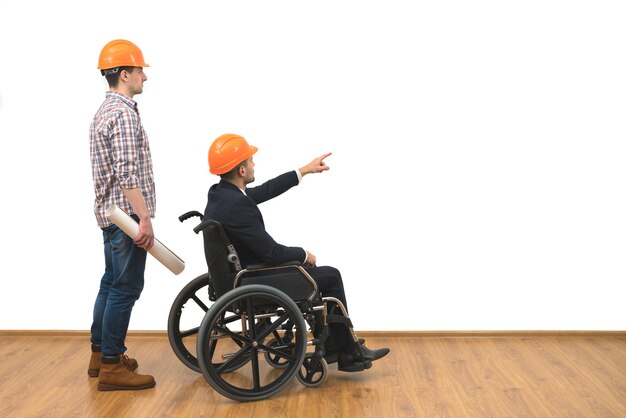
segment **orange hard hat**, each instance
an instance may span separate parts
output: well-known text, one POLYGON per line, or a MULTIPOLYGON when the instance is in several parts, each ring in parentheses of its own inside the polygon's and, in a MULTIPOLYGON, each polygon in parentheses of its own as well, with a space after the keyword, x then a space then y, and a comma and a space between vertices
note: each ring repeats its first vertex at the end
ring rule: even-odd
POLYGON ((250 146, 246 140, 241 136, 236 134, 228 133, 220 136, 214 140, 209 149, 208 156, 209 167, 212 174, 220 175, 228 172, 234 168, 239 164, 249 158, 257 152, 258 148, 254 146, 250 146))
POLYGON ((149 65, 145 63, 143 55, 140 49, 133 43, 129 41, 121 39, 117 39, 110 42, 105 45, 100 53, 98 69, 103 70, 116 68, 124 66, 139 67, 149 67, 149 65))

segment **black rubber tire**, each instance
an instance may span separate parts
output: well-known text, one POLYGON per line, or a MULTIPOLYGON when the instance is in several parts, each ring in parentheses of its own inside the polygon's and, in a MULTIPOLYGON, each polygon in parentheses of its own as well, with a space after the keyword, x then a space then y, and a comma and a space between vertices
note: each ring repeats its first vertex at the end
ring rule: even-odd
POLYGON ((328 379, 328 362, 322 357, 313 371, 310 366, 313 353, 307 353, 302 365, 298 372, 297 378, 304 386, 311 387, 317 387, 323 384, 328 379))
POLYGON ((193 304, 194 310, 198 308, 206 313, 209 309, 211 302, 208 297, 209 273, 197 277, 187 284, 179 293, 173 303, 168 318, 168 338, 171 346, 175 354, 181 361, 184 365, 197 372, 201 372, 197 357, 195 350, 197 344, 192 341, 198 334, 199 326, 204 316, 197 315, 197 326, 187 329, 181 330, 181 320, 185 308, 189 303, 193 304), (191 343, 184 345, 187 338, 191 343))
POLYGON ((197 345, 198 361, 203 375, 209 384, 218 392, 224 396, 237 401, 253 401, 269 398, 284 388, 295 376, 299 370, 306 355, 307 329, 303 314, 293 300, 282 291, 266 285, 245 285, 230 291, 217 300, 204 317, 198 334, 197 345), (264 340, 288 321, 293 323, 294 337, 288 350, 278 351, 266 344, 264 340), (237 334, 220 323, 224 318, 233 318, 244 319, 246 331, 237 334), (287 364, 283 369, 274 368, 261 359, 267 350, 285 360, 287 364), (235 353, 228 353, 226 361, 217 354, 222 348, 217 346, 223 342, 228 344, 235 340, 242 344, 235 353), (261 309, 264 314, 273 314, 263 327, 257 327, 257 319, 247 314, 251 312, 259 314, 261 309), (245 306, 242 313, 230 314, 234 306, 245 306), (236 373, 230 373, 234 364, 242 368, 236 373), (249 360, 249 366, 243 367, 239 364, 244 359, 249 360))

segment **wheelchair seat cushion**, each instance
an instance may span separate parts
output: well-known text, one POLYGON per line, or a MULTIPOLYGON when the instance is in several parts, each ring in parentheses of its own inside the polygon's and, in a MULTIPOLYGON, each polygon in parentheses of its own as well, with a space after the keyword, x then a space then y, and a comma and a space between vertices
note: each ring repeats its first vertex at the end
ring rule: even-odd
POLYGON ((270 272, 266 271, 260 272, 254 272, 246 274, 241 278, 240 286, 252 284, 261 284, 273 287, 283 292, 295 301, 302 301, 312 297, 315 290, 311 283, 296 270, 282 270, 270 272))

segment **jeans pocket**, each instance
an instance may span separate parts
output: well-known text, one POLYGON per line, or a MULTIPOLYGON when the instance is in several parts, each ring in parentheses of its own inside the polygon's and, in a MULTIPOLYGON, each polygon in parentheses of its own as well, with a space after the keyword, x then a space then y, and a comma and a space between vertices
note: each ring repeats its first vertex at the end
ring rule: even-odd
POLYGON ((125 248, 128 244, 127 243, 130 239, 130 237, 120 229, 116 227, 116 231, 112 231, 112 233, 110 238, 111 246, 116 249, 121 249, 125 248))

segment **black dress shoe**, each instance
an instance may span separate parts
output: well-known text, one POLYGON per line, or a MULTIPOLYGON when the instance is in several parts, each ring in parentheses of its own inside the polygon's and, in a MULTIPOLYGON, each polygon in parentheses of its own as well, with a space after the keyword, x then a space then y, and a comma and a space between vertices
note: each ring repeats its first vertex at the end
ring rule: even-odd
MULTIPOLYGON (((337 362, 338 360, 339 350, 333 345, 328 345, 325 347, 326 353, 325 358, 327 362, 327 364, 332 364, 337 362)), ((358 343, 363 346, 365 340, 363 338, 359 338, 358 343)))
POLYGON ((379 359, 383 357, 389 353, 391 349, 387 348, 383 348, 374 350, 368 349, 365 345, 361 343, 360 346, 361 346, 361 350, 363 357, 365 360, 374 361, 379 359))

